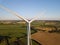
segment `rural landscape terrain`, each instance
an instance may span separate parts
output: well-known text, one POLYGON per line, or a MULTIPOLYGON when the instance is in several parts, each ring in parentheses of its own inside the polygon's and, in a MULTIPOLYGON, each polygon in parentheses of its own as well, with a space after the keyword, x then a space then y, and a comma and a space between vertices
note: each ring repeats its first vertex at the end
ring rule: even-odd
MULTIPOLYGON (((37 20, 31 23, 31 41, 32 45, 60 45, 60 21, 50 20, 51 21, 47 20, 37 20)), ((25 21, 21 20, 0 20, 0 45, 27 45, 27 25, 25 21)))
POLYGON ((60 45, 60 0, 0 0, 0 45, 60 45))

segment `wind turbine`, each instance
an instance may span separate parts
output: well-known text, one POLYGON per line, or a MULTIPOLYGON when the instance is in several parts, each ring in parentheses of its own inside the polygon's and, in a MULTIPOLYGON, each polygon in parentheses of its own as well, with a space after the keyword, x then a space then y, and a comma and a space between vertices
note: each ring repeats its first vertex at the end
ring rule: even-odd
MULTIPOLYGON (((20 17, 18 13, 14 12, 11 10, 10 10, 7 8, 1 5, 0 6, 0 7, 7 11, 8 12, 20 18, 20 19, 24 19, 22 20, 26 21, 27 25, 27 37, 28 35, 27 40, 27 45, 31 45, 31 39, 30 41, 31 37, 31 29, 30 26, 31 28, 31 23, 38 18, 37 17, 37 16, 30 20, 25 19, 25 18, 20 15, 20 17)), ((41 13, 41 15, 43 14, 45 13, 41 13)), ((38 17, 39 17, 39 16, 38 15, 38 17)))

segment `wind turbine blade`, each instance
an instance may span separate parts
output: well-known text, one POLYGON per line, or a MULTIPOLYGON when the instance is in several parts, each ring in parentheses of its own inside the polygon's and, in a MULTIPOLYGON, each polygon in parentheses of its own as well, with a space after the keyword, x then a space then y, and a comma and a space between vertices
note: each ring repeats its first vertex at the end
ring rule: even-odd
POLYGON ((0 6, 0 7, 12 14, 20 18, 21 19, 25 20, 27 22, 29 21, 20 15, 19 17, 19 14, 15 12, 14 12, 11 10, 10 10, 7 8, 1 5, 0 6))
POLYGON ((41 14, 36 16, 31 20, 30 19, 30 23, 37 19, 37 18, 41 16, 40 15, 42 16, 45 12, 42 12, 41 14))

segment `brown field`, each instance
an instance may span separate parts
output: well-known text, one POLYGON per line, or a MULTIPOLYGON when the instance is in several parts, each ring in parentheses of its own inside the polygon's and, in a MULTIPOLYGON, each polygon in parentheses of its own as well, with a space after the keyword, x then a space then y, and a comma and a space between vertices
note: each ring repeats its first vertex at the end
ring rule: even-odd
POLYGON ((58 33, 54 33, 42 32, 38 31, 37 33, 32 34, 31 38, 32 36, 32 40, 33 39, 40 43, 40 44, 45 45, 60 45, 60 34, 58 33))

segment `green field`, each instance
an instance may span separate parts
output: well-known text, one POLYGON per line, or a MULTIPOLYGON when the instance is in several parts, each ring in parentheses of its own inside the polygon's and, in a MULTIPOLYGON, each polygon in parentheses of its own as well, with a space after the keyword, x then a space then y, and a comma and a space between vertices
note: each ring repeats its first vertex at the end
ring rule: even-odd
MULTIPOLYGON (((9 44, 6 44, 7 42, 2 41, 0 44, 1 45, 8 45, 11 44, 9 45, 14 45, 16 44, 12 44, 17 40, 18 37, 21 42, 21 45, 27 45, 27 26, 24 24, 0 24, 0 36, 7 36, 12 38, 8 38, 9 42, 9 44)), ((34 44, 32 45, 38 45, 34 40, 33 42, 34 44)), ((32 30, 32 34, 33 33, 36 31, 32 30)), ((4 38, 4 40, 5 40, 5 39, 4 38)))
POLYGON ((9 24, 8 25, 4 24, 2 25, 0 25, 0 35, 7 35, 14 36, 12 35, 16 36, 21 36, 21 32, 22 33, 26 33, 25 34, 27 33, 26 27, 23 27, 23 29, 21 23, 20 25, 16 24, 15 25, 9 24), (17 34, 18 35, 16 35, 16 34, 17 34), (19 34, 20 34, 20 35, 19 35, 19 34))

